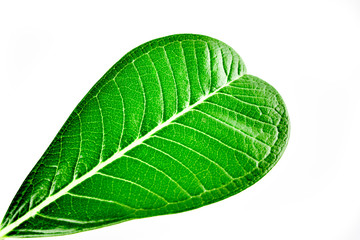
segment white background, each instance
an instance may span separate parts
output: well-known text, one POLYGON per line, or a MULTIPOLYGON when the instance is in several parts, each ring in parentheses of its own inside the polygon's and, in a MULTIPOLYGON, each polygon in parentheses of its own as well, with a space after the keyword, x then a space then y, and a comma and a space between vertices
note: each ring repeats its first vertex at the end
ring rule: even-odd
POLYGON ((282 1, 278 0, 218 1, 56 1, 0 1, 0 215, 3 216, 20 185, 76 105, 96 81, 118 60, 127 52, 138 45, 155 38, 178 33, 195 33, 207 35, 223 41, 233 47, 244 60, 250 74, 256 75, 273 85, 282 95, 287 105, 291 120, 291 135, 288 147, 276 167, 258 183, 241 193, 218 203, 185 213, 132 221, 92 231, 50 239, 124 239, 128 240, 151 239, 235 239, 258 240, 268 239, 285 240, 353 240, 360 239, 360 133, 359 129, 360 83, 360 0, 322 0, 282 1))

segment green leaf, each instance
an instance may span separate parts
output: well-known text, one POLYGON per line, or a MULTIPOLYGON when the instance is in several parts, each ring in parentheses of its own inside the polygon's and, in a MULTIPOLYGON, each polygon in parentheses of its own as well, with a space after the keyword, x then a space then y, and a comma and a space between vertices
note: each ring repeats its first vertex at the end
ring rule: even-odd
POLYGON ((74 110, 44 154, 23 183, 11 204, 1 224, 0 237, 31 237, 69 234, 101 227, 133 219, 180 212, 200 207, 223 199, 242 191, 256 182, 272 168, 283 153, 289 137, 289 120, 284 101, 273 87, 256 77, 245 74, 245 67, 241 59, 233 49, 220 41, 201 35, 182 34, 165 37, 148 42, 129 52, 100 79, 74 110))

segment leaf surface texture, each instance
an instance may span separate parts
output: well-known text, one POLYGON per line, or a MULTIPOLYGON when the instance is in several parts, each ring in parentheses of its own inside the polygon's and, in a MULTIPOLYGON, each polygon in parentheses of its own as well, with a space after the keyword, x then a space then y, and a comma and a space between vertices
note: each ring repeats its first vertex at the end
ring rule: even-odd
POLYGON ((0 236, 29 237, 61 235, 84 231, 133 219, 180 212, 200 207, 220 200, 246 189, 266 174, 280 158, 287 144, 289 133, 289 119, 284 102, 275 89, 255 76, 247 75, 243 61, 232 48, 215 39, 200 35, 182 34, 157 39, 144 44, 131 51, 112 67, 95 85, 78 105, 63 126, 51 144, 25 180, 7 211, 1 226, 0 236))

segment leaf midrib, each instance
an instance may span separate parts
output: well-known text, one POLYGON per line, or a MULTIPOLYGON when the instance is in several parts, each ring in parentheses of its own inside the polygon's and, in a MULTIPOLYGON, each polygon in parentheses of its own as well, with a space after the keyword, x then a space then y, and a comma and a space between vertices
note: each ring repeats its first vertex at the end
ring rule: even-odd
POLYGON ((145 141, 153 136, 157 132, 166 127, 170 125, 173 121, 189 112, 202 103, 207 99, 211 97, 224 88, 230 85, 234 81, 242 77, 243 75, 242 73, 237 79, 233 79, 206 96, 204 96, 195 103, 189 106, 180 112, 176 114, 171 117, 166 121, 160 124, 143 136, 137 139, 127 146, 121 150, 115 153, 107 160, 100 163, 87 173, 75 180, 58 192, 52 195, 47 198, 37 206, 15 221, 4 228, 0 230, 0 240, 10 232, 22 223, 28 219, 34 216, 44 208, 61 197, 67 194, 70 190, 84 181, 89 178, 93 176, 103 168, 126 154, 130 150, 141 144, 145 141))

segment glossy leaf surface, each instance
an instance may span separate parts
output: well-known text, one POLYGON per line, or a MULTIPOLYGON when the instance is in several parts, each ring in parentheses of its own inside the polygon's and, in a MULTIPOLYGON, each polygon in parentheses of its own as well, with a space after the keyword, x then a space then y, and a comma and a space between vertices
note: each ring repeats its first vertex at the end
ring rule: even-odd
POLYGON ((233 49, 219 41, 205 36, 185 34, 157 39, 142 45, 128 53, 99 80, 74 110, 49 147, 23 183, 10 206, 1 225, 0 236, 30 237, 68 234, 92 229, 132 219, 180 212, 200 207, 220 200, 237 193, 252 185, 267 173, 279 159, 286 146, 289 133, 288 115, 283 101, 275 89, 265 82, 253 76, 245 74, 245 67, 241 59, 233 49))

